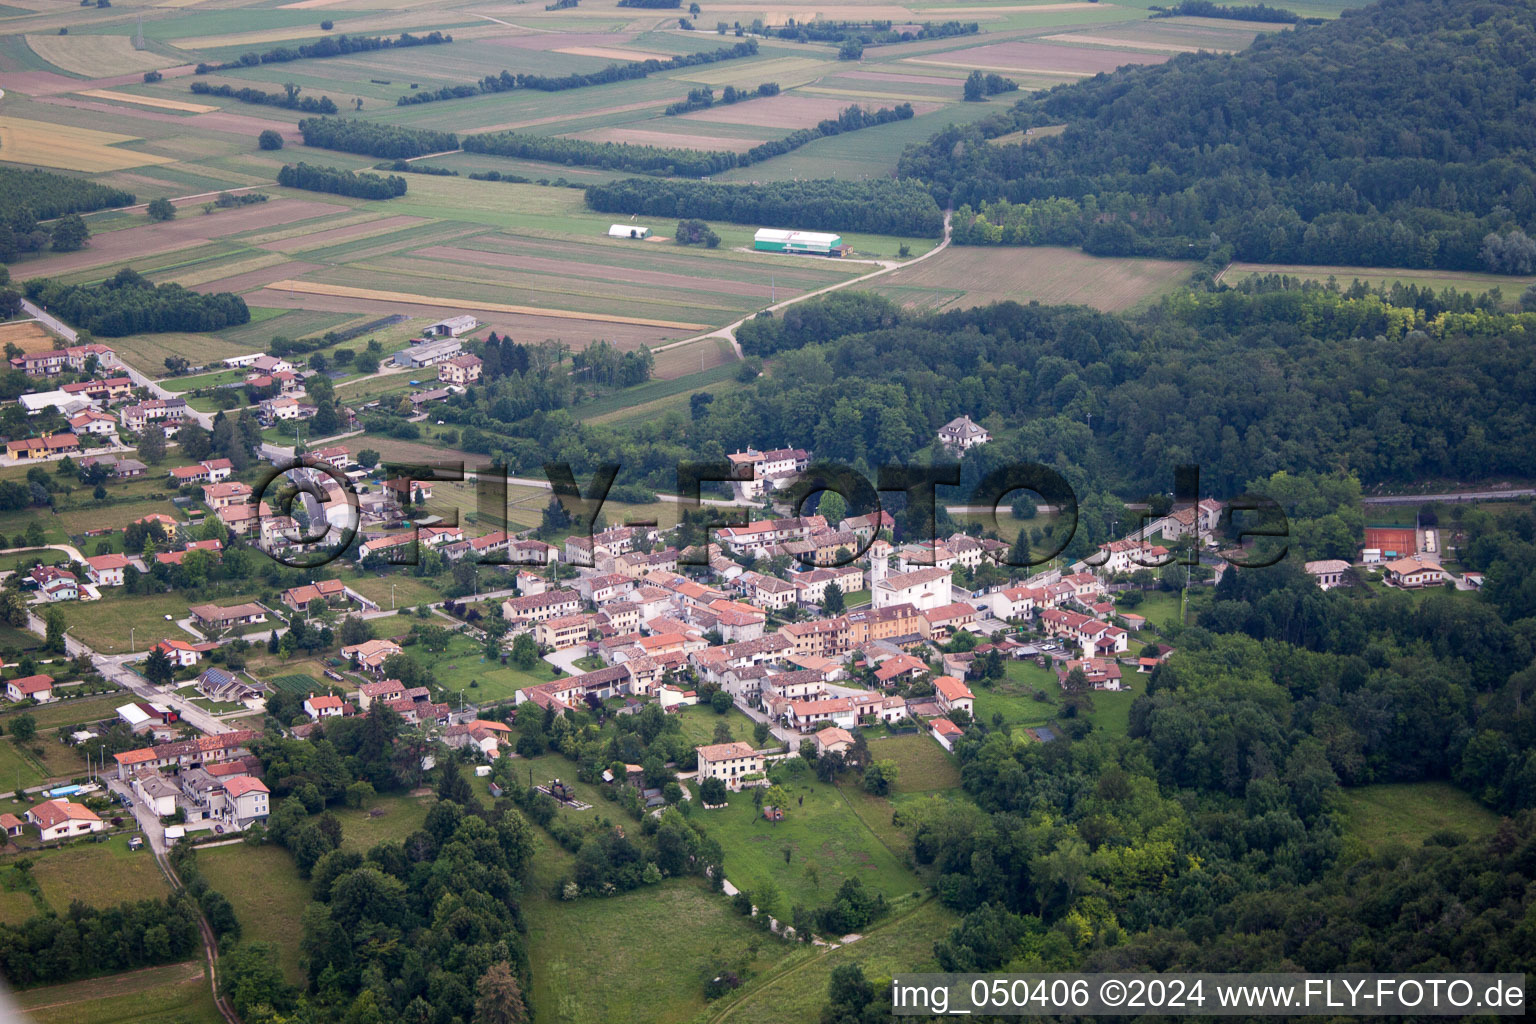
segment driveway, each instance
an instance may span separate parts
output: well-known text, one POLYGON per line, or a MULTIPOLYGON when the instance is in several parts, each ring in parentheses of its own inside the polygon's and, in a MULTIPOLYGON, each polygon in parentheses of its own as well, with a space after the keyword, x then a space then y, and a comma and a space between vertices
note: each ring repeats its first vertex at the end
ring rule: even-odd
POLYGON ((114 778, 107 781, 108 788, 113 793, 126 801, 126 805, 133 815, 157 859, 164 857, 167 849, 165 841, 164 828, 151 808, 136 797, 129 785, 125 782, 114 778))

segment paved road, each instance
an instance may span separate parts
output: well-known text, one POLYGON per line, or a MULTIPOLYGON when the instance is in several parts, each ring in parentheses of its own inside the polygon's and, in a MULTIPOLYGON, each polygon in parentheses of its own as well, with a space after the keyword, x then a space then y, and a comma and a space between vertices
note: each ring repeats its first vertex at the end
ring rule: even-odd
POLYGON ((1536 488, 1517 488, 1498 490, 1473 490, 1447 493, 1425 494, 1369 496, 1362 498, 1362 505, 1386 505, 1419 504, 1434 502, 1458 502, 1472 500, 1497 500, 1511 498, 1536 496, 1536 488))
MULTIPOLYGON (((802 294, 766 307, 766 311, 775 313, 788 307, 831 292, 860 284, 898 269, 914 265, 932 257, 947 248, 951 241, 951 212, 945 211, 943 237, 937 246, 921 256, 908 260, 879 260, 880 269, 869 273, 802 294)), ((652 352, 659 352, 711 338, 723 338, 730 342, 738 358, 744 357, 734 333, 743 323, 759 314, 753 313, 721 328, 654 348, 652 352)))
POLYGON ((24 310, 72 344, 78 344, 78 336, 77 332, 27 299, 22 299, 21 304, 24 310))
MULTIPOLYGON (((170 704, 188 724, 205 733, 213 734, 234 731, 236 727, 222 723, 209 713, 172 690, 164 690, 150 683, 127 667, 127 663, 147 657, 147 653, 132 653, 109 656, 103 655, 66 633, 66 655, 73 657, 84 655, 90 658, 93 664, 103 677, 145 700, 170 704)), ((40 617, 29 612, 28 628, 39 635, 46 635, 46 625, 40 617)))

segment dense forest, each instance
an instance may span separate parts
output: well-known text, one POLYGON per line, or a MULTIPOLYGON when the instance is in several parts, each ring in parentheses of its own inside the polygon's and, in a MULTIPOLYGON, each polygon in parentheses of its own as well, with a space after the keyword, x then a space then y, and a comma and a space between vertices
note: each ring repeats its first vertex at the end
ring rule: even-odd
POLYGON ((115 337, 147 332, 207 332, 250 322, 250 313, 243 298, 228 292, 202 294, 173 283, 155 285, 126 266, 110 279, 95 285, 72 285, 41 277, 25 282, 26 296, 74 325, 100 336, 115 337))
POLYGON ((1536 144, 1536 123, 1529 115, 1536 88, 1529 61, 1536 48, 1536 1, 1385 0, 1320 26, 1303 25, 1262 36, 1247 50, 1232 55, 1182 54, 1159 66, 1130 67, 1024 98, 1009 113, 975 124, 950 127, 902 156, 900 174, 922 180, 956 210, 957 241, 975 244, 1045 240, 1081 245, 1094 253, 1201 258, 1213 250, 1260 262, 1374 265, 1528 272, 1536 256, 1536 173, 1526 156, 1536 144), (1024 144, 991 145, 986 140, 1022 129, 1065 123, 1063 133, 1024 144))
POLYGON ((371 156, 395 159, 409 158, 456 149, 460 145, 455 133, 387 125, 376 122, 338 118, 305 118, 297 123, 306 145, 371 156))
POLYGON ((262 64, 291 62, 295 60, 344 56, 386 49, 446 44, 454 41, 451 34, 434 31, 422 36, 416 36, 404 31, 398 38, 349 36, 344 34, 333 37, 327 36, 313 43, 290 47, 279 47, 263 52, 248 52, 236 60, 218 64, 200 63, 194 68, 197 75, 215 71, 258 66, 262 64))
POLYGON ((547 136, 509 131, 469 136, 463 140, 464 151, 619 170, 627 172, 666 176, 703 177, 754 164, 787 153, 818 139, 911 118, 914 114, 910 102, 891 108, 883 108, 871 113, 856 105, 850 105, 836 118, 824 119, 814 127, 796 130, 783 138, 759 144, 742 153, 595 141, 557 136, 547 136))
POLYGON ((732 185, 633 178, 589 186, 584 195, 589 208, 601 212, 718 220, 791 229, 869 232, 916 237, 938 237, 943 231, 943 215, 930 194, 916 182, 887 179, 765 182, 757 185, 732 185))
POLYGON ((190 86, 190 91, 195 94, 232 98, 244 103, 259 105, 268 105, 318 114, 336 114, 338 109, 335 103, 328 97, 299 96, 297 86, 283 93, 275 93, 247 87, 236 90, 227 84, 214 86, 202 81, 194 81, 190 86))
POLYGON ((402 106, 523 89, 557 91, 645 78, 659 72, 752 56, 758 54, 758 43, 754 40, 747 40, 729 47, 678 56, 663 60, 654 58, 621 64, 612 64, 600 71, 556 76, 512 72, 505 70, 498 75, 485 76, 478 83, 455 86, 444 86, 436 90, 419 91, 400 96, 396 104, 402 106))
POLYGON ((49 220, 71 213, 84 213, 106 208, 131 205, 137 202, 134 194, 79 178, 40 170, 25 170, 13 167, 0 167, 0 221, 9 223, 18 211, 27 210, 33 220, 49 220))
POLYGON ((277 183, 283 186, 368 199, 388 199, 404 195, 407 190, 407 180, 396 175, 382 176, 366 172, 355 172, 336 168, 310 165, 302 162, 296 165, 284 165, 278 173, 277 183))

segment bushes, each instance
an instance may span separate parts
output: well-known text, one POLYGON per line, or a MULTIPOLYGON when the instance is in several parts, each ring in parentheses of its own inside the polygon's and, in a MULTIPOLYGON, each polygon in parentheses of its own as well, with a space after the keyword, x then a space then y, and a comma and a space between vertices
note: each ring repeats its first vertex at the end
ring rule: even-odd
POLYGON ((230 293, 199 294, 175 284, 153 285, 128 267, 97 286, 65 285, 50 279, 36 279, 26 282, 26 295, 72 323, 103 337, 118 337, 134 333, 175 331, 206 332, 249 322, 250 315, 244 299, 230 293))
POLYGON ((885 179, 862 181, 824 180, 769 182, 753 186, 633 178, 587 187, 586 204, 596 211, 662 217, 674 216, 812 230, 820 228, 936 238, 942 232, 943 216, 932 196, 916 182, 885 179))
POLYGON ((365 172, 344 171, 333 167, 321 167, 301 163, 294 165, 285 165, 278 174, 277 183, 284 186, 366 199, 388 199, 404 195, 407 189, 405 178, 393 175, 385 177, 365 172))
POLYGON ((350 119, 328 118, 310 118, 299 121, 298 126, 306 145, 390 159, 410 158, 459 148, 459 141, 454 133, 401 127, 350 119))
POLYGON ((280 133, 272 129, 262 130, 258 137, 258 144, 260 149, 268 151, 275 151, 283 148, 284 141, 280 133))
POLYGON ((191 84, 190 91, 196 94, 232 98, 244 103, 258 105, 268 105, 320 114, 336 114, 338 109, 335 103, 328 97, 300 97, 296 87, 284 93, 273 93, 247 87, 236 90, 228 85, 211 86, 206 82, 197 81, 191 84))
POLYGON ((691 218, 679 221, 674 237, 676 243, 682 245, 702 244, 711 249, 718 247, 720 240, 719 236, 702 220, 691 218))

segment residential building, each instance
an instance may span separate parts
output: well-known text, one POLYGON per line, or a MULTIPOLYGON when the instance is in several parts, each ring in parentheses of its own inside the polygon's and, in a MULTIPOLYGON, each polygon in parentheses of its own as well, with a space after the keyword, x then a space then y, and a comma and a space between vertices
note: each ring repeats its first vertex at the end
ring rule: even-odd
POLYGON ((1304 565, 1304 571, 1311 575, 1320 588, 1326 590, 1343 584, 1351 565, 1347 561, 1336 559, 1307 561, 1304 565))
POLYGON ((1429 556, 1421 554, 1384 563, 1385 578, 1388 583, 1408 589, 1441 584, 1447 580, 1448 576, 1441 566, 1429 556))
POLYGON ((586 641, 591 627, 592 618, 585 614, 575 614, 542 619, 534 625, 534 639, 541 647, 553 650, 563 650, 580 645, 586 641))
POLYGON ((76 600, 79 595, 79 583, 74 574, 68 570, 52 566, 36 566, 29 572, 28 577, 35 584, 40 595, 49 602, 69 600, 76 600))
POLYGON ((80 448, 76 434, 64 432, 42 437, 8 441, 6 448, 7 455, 15 460, 39 460, 78 453, 80 448))
POLYGON ((791 727, 803 732, 829 725, 847 729, 856 727, 858 716, 854 700, 848 698, 828 698, 824 699, 790 700, 784 719, 791 727))
POLYGON ((341 647, 342 656, 351 661, 358 670, 368 672, 376 676, 382 676, 383 666, 386 660, 393 655, 403 653, 399 645, 388 639, 371 639, 360 644, 341 647))
POLYGON ((267 610, 259 604, 253 602, 224 607, 211 604, 195 606, 188 608, 195 622, 201 627, 220 630, 242 625, 260 624, 267 622, 267 610))
POLYGON ((945 712, 962 711, 968 714, 974 714, 974 695, 962 681, 952 676, 942 675, 935 678, 934 683, 935 695, 941 709, 945 712))
POLYGON ((93 811, 81 804, 73 803, 63 797, 37 804, 26 812, 27 820, 38 827, 41 840, 47 842, 103 831, 107 826, 93 811))
POLYGON ((854 747, 854 737, 845 729, 833 726, 822 729, 816 732, 813 737, 818 757, 830 754, 846 754, 854 747))
MULTIPOLYGON (((948 569, 925 568, 901 573, 884 574, 873 584, 872 601, 875 610, 901 604, 910 604, 920 611, 952 604, 952 574, 948 569)), ((880 569, 884 569, 883 556, 877 560, 881 562, 880 569)))
POLYGON ((109 437, 117 433, 118 421, 113 417, 107 414, 93 410, 87 410, 70 418, 69 423, 72 432, 77 435, 84 434, 90 434, 98 436, 109 437))
POLYGON ((705 745, 696 748, 699 781, 709 778, 719 778, 732 790, 739 790, 743 777, 763 774, 765 769, 765 758, 749 744, 744 742, 705 745))
POLYGON ((238 830, 244 830, 252 824, 263 822, 268 818, 270 794, 267 786, 260 780, 249 775, 242 774, 224 778, 221 782, 224 798, 224 817, 238 830))
POLYGON ((477 382, 481 376, 483 363, 479 357, 469 354, 461 354, 439 364, 438 381, 464 386, 477 382))
POLYGON ((582 609, 582 597, 576 590, 558 589, 506 599, 502 603, 503 616, 510 623, 535 623, 548 619, 576 614, 582 609))
POLYGON ((810 453, 802 449, 778 449, 764 452, 749 448, 744 452, 737 452, 727 457, 736 475, 733 486, 737 500, 759 502, 767 493, 787 488, 810 463, 810 453))
POLYGON ((54 678, 45 674, 36 674, 12 679, 6 682, 6 694, 9 699, 18 702, 30 699, 42 703, 50 702, 53 698, 54 678))
POLYGON ((154 645, 150 651, 158 651, 166 656, 172 662, 173 666, 178 668, 193 667, 200 661, 202 655, 198 648, 189 642, 178 639, 167 638, 154 645))
POLYGON ((123 586, 125 582, 125 572, 130 563, 123 554, 106 554, 87 558, 85 563, 87 579, 96 586, 123 586))
POLYGON ((319 695, 311 694, 303 701, 303 709, 307 715, 316 720, 329 717, 340 717, 345 713, 346 705, 342 699, 333 695, 319 695))
POLYGON ((991 441, 990 433, 970 419, 969 415, 963 415, 939 427, 937 434, 939 443, 951 452, 958 453, 991 441))

